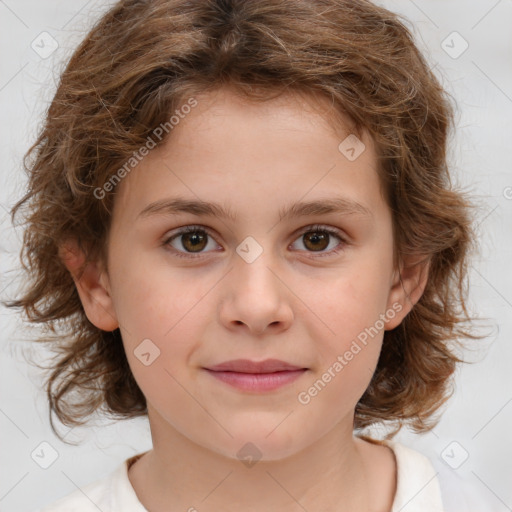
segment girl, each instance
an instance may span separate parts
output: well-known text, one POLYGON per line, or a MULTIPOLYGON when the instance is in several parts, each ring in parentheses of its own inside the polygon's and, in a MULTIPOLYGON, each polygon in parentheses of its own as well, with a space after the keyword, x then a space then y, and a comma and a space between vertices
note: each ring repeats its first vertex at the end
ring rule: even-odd
POLYGON ((459 360, 448 345, 460 337, 470 337, 463 289, 472 235, 466 197, 450 187, 445 152, 453 108, 398 16, 365 0, 146 0, 124 0, 103 16, 76 51, 63 74, 40 136, 31 151, 29 191, 12 210, 27 210, 23 255, 30 281, 24 295, 9 305, 23 309, 30 321, 45 323, 59 358, 46 383, 51 411, 67 426, 79 425, 101 407, 120 419, 148 415, 154 449, 127 460, 112 474, 47 507, 44 511, 223 511, 246 510, 369 511, 376 512, 464 510, 452 473, 438 474, 425 456, 391 439, 404 424, 422 433, 436 426, 435 414, 448 397, 449 382, 459 360), (380 423, 392 427, 384 441, 364 436, 363 429, 380 423))

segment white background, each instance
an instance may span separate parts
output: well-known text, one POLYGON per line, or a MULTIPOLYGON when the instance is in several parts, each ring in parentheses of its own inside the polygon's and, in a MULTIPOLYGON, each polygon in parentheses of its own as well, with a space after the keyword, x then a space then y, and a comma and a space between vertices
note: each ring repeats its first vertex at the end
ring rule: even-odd
MULTIPOLYGON (((475 364, 465 365, 457 371, 455 394, 446 406, 440 423, 433 432, 423 435, 401 432, 396 439, 424 453, 438 465, 457 460, 469 456, 458 469, 450 469, 469 481, 490 504, 503 510, 512 510, 512 374, 510 367, 512 356, 512 166, 512 0, 387 0, 379 3, 406 16, 421 48, 445 86, 455 97, 458 104, 457 131, 451 147, 452 168, 458 182, 471 191, 479 207, 477 214, 480 251, 472 263, 470 306, 474 314, 486 318, 488 336, 465 355, 475 364), (460 35, 470 46, 458 59, 448 55, 443 48, 443 40, 457 52, 463 42, 460 35)), ((97 421, 95 427, 75 430, 66 438, 83 444, 72 446, 61 443, 50 431, 47 406, 38 371, 24 361, 27 354, 41 361, 42 348, 29 340, 31 335, 14 312, 2 306, 0 310, 1 387, 0 420, 0 511, 31 511, 111 472, 126 457, 151 447, 148 423, 142 419, 105 425, 97 421), (30 457, 33 450, 45 441, 59 454, 57 460, 47 469, 43 469, 30 457)), ((0 0, 0 233, 0 291, 2 299, 13 298, 16 289, 12 282, 19 267, 20 232, 11 227, 8 210, 23 193, 25 181, 21 166, 22 156, 35 139, 42 115, 53 95, 59 71, 86 31, 110 2, 78 0, 0 0), (58 50, 44 60, 30 47, 43 31, 49 32, 59 44, 58 50)))

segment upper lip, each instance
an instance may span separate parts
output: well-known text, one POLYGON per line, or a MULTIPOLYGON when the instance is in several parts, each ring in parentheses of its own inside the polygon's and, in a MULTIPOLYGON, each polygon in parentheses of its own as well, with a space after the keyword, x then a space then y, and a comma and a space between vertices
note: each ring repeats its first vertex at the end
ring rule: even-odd
POLYGON ((274 359, 269 359, 262 361, 255 361, 244 359, 239 359, 235 360, 230 360, 214 366, 206 368, 213 371, 229 371, 243 373, 271 373, 279 371, 288 371, 306 369, 302 367, 296 366, 280 360, 274 359))

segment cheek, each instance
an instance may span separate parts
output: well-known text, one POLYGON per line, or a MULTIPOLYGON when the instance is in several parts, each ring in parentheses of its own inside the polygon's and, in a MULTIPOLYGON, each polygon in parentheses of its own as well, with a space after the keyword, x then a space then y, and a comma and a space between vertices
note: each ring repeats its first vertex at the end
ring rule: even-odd
POLYGON ((204 288, 210 282, 199 279, 191 280, 188 273, 178 269, 170 269, 169 265, 164 266, 142 259, 131 258, 124 261, 119 260, 112 277, 113 291, 113 299, 119 322, 130 338, 133 334, 137 336, 152 337, 165 341, 181 323, 196 313, 196 307, 205 293, 204 288))
MULTIPOLYGON (((361 270, 355 267, 342 270, 321 285, 315 284, 308 294, 308 299, 311 304, 311 309, 322 319, 333 339, 344 340, 351 340, 366 328, 374 326, 380 315, 385 312, 389 290, 389 285, 387 280, 388 272, 375 266, 364 266, 361 270)), ((379 322, 377 329, 382 329, 379 322)))
POLYGON ((192 377, 193 373, 191 366, 193 355, 198 349, 203 338, 201 329, 212 320, 210 311, 203 310, 209 299, 207 291, 215 284, 211 279, 192 279, 186 272, 170 271, 154 265, 145 265, 139 268, 134 264, 129 272, 118 272, 114 281, 116 312, 120 321, 120 328, 127 357, 134 376, 145 395, 152 401, 158 401, 172 395, 179 396, 183 391, 176 382, 182 382, 192 377))
POLYGON ((123 318, 121 329, 123 343, 130 367, 136 381, 149 402, 165 408, 168 404, 169 397, 173 397, 174 406, 178 411, 181 407, 190 406, 190 398, 180 383, 190 382, 192 370, 189 365, 191 355, 197 347, 197 340, 201 339, 196 331, 198 323, 195 306, 199 300, 198 291, 189 294, 177 293, 174 286, 167 286, 165 281, 149 279, 145 278, 132 283, 136 291, 129 294, 128 281, 124 285, 125 294, 120 300, 120 312, 123 318))
MULTIPOLYGON (((389 290, 388 281, 389 270, 386 266, 387 262, 373 258, 371 262, 361 258, 351 266, 348 266, 321 286, 317 285, 310 289, 308 298, 312 309, 323 321, 312 324, 320 326, 310 335, 316 342, 321 371, 328 371, 336 376, 335 381, 342 387, 350 383, 350 386, 363 392, 366 388, 376 367, 380 353, 384 329, 382 316, 386 311, 389 290)), ((313 320, 311 311, 308 316, 313 320)))
POLYGON ((379 316, 382 312, 377 301, 373 301, 373 296, 366 296, 363 288, 354 289, 351 282, 340 283, 319 297, 324 303, 322 320, 330 327, 327 331, 323 325, 311 334, 317 356, 317 366, 311 380, 308 384, 309 388, 304 389, 304 403, 310 400, 316 405, 306 409, 311 413, 326 415, 334 421, 342 414, 348 414, 355 406, 367 388, 375 371, 381 351, 383 336, 382 326, 379 321, 379 316))

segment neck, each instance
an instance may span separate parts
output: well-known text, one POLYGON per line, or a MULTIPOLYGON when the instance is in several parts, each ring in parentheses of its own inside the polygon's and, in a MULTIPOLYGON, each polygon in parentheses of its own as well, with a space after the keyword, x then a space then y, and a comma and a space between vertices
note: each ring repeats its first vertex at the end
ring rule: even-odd
MULTIPOLYGON (((164 422, 159 422, 153 410, 150 419, 154 448, 135 463, 129 471, 129 477, 140 501, 147 509, 155 512, 173 510, 234 512, 242 509, 254 512, 273 510, 306 510, 310 512, 330 510, 341 512, 370 511, 370 479, 365 442, 353 436, 352 425, 342 425, 332 430, 314 444, 291 456, 277 460, 242 460, 228 457, 194 443, 164 422)), ((247 454, 252 450, 246 447, 247 454)))

